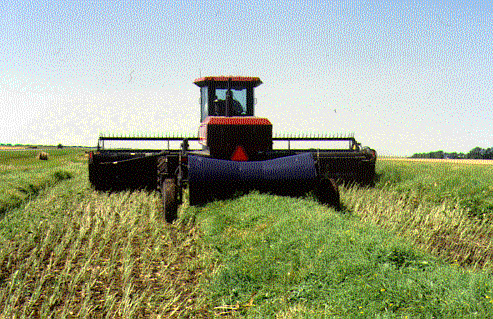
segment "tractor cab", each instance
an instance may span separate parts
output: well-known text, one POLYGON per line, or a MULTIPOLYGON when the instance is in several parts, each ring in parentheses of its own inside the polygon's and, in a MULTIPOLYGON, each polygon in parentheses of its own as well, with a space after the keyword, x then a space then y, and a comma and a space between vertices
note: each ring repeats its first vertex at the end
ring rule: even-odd
POLYGON ((272 125, 269 119, 254 117, 254 88, 262 83, 258 77, 222 76, 197 78, 194 82, 201 89, 201 122, 198 134, 200 143, 203 147, 203 153, 213 158, 243 161, 258 159, 260 152, 272 151, 272 125))
POLYGON ((254 88, 262 84, 261 80, 257 77, 223 76, 213 76, 209 77, 203 77, 195 80, 194 83, 200 87, 201 122, 202 122, 209 116, 223 116, 227 117, 250 116, 254 116, 254 88))

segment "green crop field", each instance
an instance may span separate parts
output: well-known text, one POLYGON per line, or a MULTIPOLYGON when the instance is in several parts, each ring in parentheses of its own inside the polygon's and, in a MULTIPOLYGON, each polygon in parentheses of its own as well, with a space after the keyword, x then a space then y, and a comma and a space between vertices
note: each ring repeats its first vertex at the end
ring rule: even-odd
POLYGON ((172 226, 163 221, 159 192, 131 191, 113 193, 97 192, 89 187, 85 151, 78 149, 50 150, 47 162, 35 158, 39 151, 0 151, 0 317, 112 318, 227 317, 288 318, 485 318, 493 316, 493 279, 491 275, 493 252, 491 245, 493 210, 493 166, 380 160, 377 166, 379 178, 374 188, 341 187, 342 212, 318 204, 309 194, 303 198, 288 198, 254 192, 234 199, 214 202, 202 207, 189 207, 186 200, 179 212, 179 218, 172 226))

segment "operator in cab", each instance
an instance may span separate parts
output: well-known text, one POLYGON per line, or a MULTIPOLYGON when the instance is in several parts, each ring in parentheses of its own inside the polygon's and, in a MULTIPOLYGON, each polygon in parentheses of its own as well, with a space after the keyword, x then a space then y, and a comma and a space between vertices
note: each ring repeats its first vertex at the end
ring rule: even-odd
POLYGON ((225 100, 221 100, 215 97, 214 102, 215 116, 225 116, 229 117, 236 116, 241 116, 245 115, 244 110, 240 102, 234 99, 234 93, 229 89, 226 93, 225 100))

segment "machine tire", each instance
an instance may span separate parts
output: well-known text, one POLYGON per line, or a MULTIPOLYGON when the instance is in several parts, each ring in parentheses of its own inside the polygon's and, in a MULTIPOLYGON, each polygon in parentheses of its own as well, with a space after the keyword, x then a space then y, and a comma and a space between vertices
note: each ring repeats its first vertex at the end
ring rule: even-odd
POLYGON ((176 184, 175 180, 171 178, 166 178, 163 182, 161 186, 162 199, 164 215, 167 222, 171 223, 177 218, 178 200, 178 187, 176 184))
POLYGON ((319 184, 316 190, 316 195, 318 200, 322 203, 333 207, 338 210, 341 208, 340 201, 340 196, 339 192, 338 187, 334 179, 330 178, 328 179, 324 179, 320 180, 319 184))

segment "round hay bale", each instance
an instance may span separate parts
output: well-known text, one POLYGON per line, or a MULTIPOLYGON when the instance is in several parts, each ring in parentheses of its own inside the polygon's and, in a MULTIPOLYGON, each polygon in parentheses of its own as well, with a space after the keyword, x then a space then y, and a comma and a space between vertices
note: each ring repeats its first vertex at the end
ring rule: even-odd
POLYGON ((40 152, 38 155, 38 159, 41 160, 48 160, 48 153, 44 152, 40 152))

